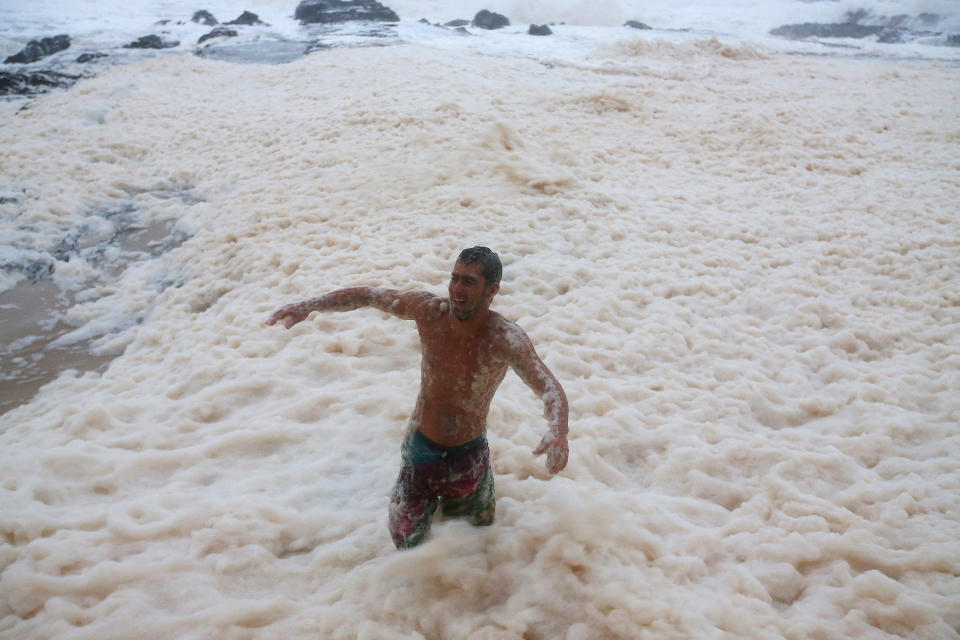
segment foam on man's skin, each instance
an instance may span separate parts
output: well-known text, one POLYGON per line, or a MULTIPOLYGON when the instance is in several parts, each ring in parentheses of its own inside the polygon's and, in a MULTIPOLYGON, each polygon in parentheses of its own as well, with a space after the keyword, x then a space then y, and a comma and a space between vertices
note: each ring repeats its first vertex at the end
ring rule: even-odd
MULTIPOLYGON (((48 216, 123 189, 189 182, 204 202, 188 209, 194 237, 161 258, 183 280, 151 296, 142 324, 115 336, 130 346, 103 374, 63 376, 29 403, 0 417, 0 594, 0 629, 10 637, 115 637, 136 629, 143 636, 546 638, 706 637, 716 635, 949 638, 955 636, 959 469, 955 272, 959 270, 954 188, 957 85, 953 68, 725 54, 714 46, 654 45, 615 49, 585 68, 409 47, 326 52, 280 68, 243 67, 187 58, 118 68, 0 119, 4 169, 35 190, 27 215, 48 216), (492 403, 488 425, 498 493, 497 523, 482 531, 458 522, 438 523, 422 548, 397 554, 386 531, 387 503, 418 384, 419 345, 413 324, 370 310, 316 315, 288 331, 262 324, 278 305, 348 285, 442 291, 453 255, 481 241, 503 256, 506 276, 493 308, 525 328, 570 401, 570 464, 548 483, 542 461, 530 455, 545 430, 539 399, 511 372, 492 403)), ((145 308, 147 288, 137 285, 82 313, 145 308)))

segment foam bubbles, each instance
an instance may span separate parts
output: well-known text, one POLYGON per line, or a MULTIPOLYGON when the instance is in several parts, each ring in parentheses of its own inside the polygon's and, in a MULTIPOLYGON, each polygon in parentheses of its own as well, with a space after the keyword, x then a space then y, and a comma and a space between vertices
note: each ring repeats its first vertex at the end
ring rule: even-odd
POLYGON ((124 636, 134 623, 142 637, 511 638, 821 637, 956 637, 960 547, 956 273, 960 266, 955 200, 957 82, 951 67, 725 53, 709 41, 598 51, 593 58, 546 65, 539 59, 406 46, 322 52, 282 67, 239 66, 182 56, 115 68, 0 121, 7 173, 31 195, 25 214, 40 221, 81 219, 89 203, 123 195, 191 230, 185 242, 143 262, 77 311, 96 319, 119 309, 138 319, 112 336, 126 348, 103 373, 65 374, 0 419, 0 629, 10 638, 124 636), (493 308, 522 327, 563 386, 570 403, 570 464, 552 480, 532 453, 546 428, 541 401, 510 373, 490 407, 489 434, 498 495, 497 522, 487 529, 440 521, 423 547, 395 552, 386 529, 388 495, 400 465, 399 447, 418 388, 419 352, 414 325, 373 309, 314 315, 288 331, 264 323, 274 308, 343 286, 442 290, 460 248, 490 245, 503 257, 505 278, 493 308), (163 185, 191 185, 192 199, 148 197, 163 185))

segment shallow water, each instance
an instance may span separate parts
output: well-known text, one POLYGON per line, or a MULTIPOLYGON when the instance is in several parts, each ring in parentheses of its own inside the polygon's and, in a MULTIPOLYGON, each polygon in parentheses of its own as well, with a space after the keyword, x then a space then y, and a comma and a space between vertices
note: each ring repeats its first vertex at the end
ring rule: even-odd
POLYGON ((85 342, 62 349, 50 349, 50 343, 71 330, 58 321, 65 309, 72 305, 70 299, 61 301, 62 292, 58 286, 49 280, 36 281, 22 281, 12 290, 0 294, 0 339, 4 346, 4 359, 3 378, 0 384, 0 414, 29 400, 39 388, 52 380, 65 370, 98 370, 113 358, 109 356, 95 356, 90 353, 90 344, 85 342))
MULTIPOLYGON (((4 363, 0 385, 0 414, 30 400, 38 389, 64 372, 102 371, 120 350, 104 353, 96 351, 95 337, 70 339, 77 328, 67 321, 68 312, 105 281, 117 281, 131 260, 155 257, 178 246, 185 240, 185 236, 175 230, 169 221, 162 220, 141 226, 122 227, 119 232, 111 230, 112 236, 95 248, 104 253, 111 249, 113 254, 108 265, 97 272, 96 279, 65 285, 50 277, 21 279, 12 289, 0 292, 0 340, 4 363)), ((74 240, 71 251, 77 252, 77 244, 74 240)))

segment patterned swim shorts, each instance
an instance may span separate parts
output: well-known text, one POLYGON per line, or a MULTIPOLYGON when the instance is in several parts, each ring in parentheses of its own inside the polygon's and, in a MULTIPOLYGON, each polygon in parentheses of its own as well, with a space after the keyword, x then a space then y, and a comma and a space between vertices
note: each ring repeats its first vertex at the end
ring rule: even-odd
POLYGON ((488 443, 483 435, 458 447, 444 447, 433 442, 417 430, 413 429, 407 435, 402 446, 403 465, 392 493, 389 514, 390 533, 397 548, 408 548, 418 545, 428 534, 434 513, 439 505, 445 517, 468 517, 476 525, 490 525, 494 520, 495 502, 493 474, 490 464, 488 443))

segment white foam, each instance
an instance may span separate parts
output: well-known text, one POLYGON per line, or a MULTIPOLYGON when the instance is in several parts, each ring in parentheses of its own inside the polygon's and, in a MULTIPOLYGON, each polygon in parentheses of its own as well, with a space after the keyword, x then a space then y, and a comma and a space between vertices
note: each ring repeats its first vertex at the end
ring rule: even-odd
POLYGON ((536 59, 418 46, 330 51, 279 67, 241 66, 183 56, 115 68, 0 120, 3 171, 31 193, 25 216, 54 221, 87 213, 89 203, 189 184, 202 204, 167 202, 163 213, 188 217, 194 236, 162 259, 178 283, 157 291, 158 276, 136 271, 87 305, 92 317, 118 308, 143 321, 112 336, 127 347, 104 374, 65 374, 27 404, 0 416, 0 631, 10 638, 179 637, 473 638, 812 637, 956 637, 960 564, 960 433, 956 192, 957 70, 942 67, 758 55, 754 46, 699 41, 618 45, 549 66, 536 59), (539 400, 511 373, 493 402, 489 423, 498 498, 497 522, 490 529, 440 521, 422 548, 395 552, 386 531, 387 496, 399 466, 399 444, 416 395, 419 354, 414 326, 375 310, 317 315, 288 331, 263 324, 278 305, 346 286, 421 288, 441 294, 456 252, 475 243, 494 247, 505 261, 504 282, 493 307, 525 329, 570 399, 569 467, 552 481, 531 453, 546 429, 539 400))

